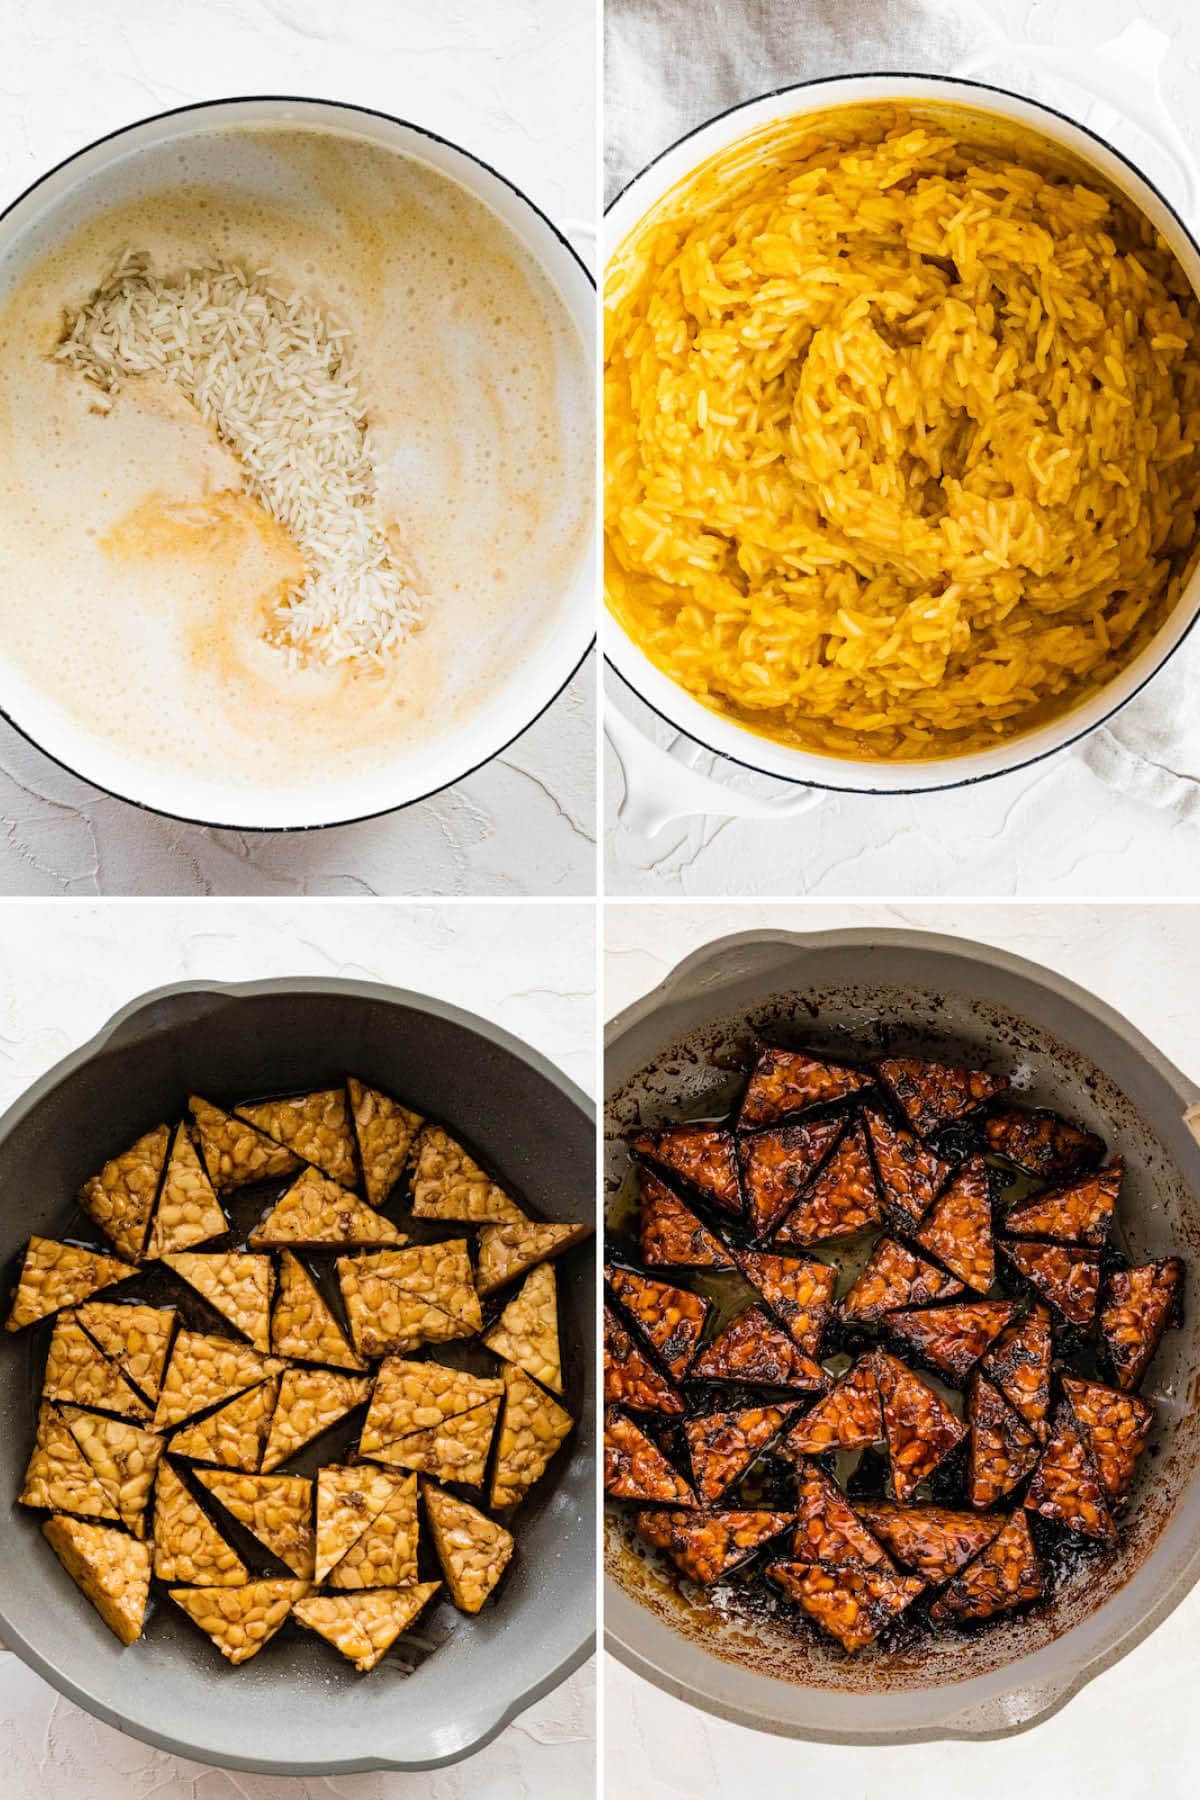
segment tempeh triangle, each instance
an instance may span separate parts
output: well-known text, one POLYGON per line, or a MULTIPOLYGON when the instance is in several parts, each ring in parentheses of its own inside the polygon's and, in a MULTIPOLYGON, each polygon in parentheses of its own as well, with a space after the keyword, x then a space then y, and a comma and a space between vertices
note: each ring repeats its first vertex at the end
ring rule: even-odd
POLYGON ((39 1410, 36 1439, 17 1504, 117 1521, 120 1513, 115 1497, 99 1480, 57 1408, 44 1401, 39 1410))
POLYGON ((937 1507, 903 1507, 881 1502, 857 1502, 856 1511, 875 1536, 883 1542, 897 1560, 937 1586, 948 1581, 995 1538, 1005 1522, 1004 1515, 980 1515, 937 1507))
POLYGON ((117 1413, 129 1418, 149 1420, 152 1410, 124 1377, 117 1364, 105 1355, 83 1329, 76 1313, 63 1313, 56 1321, 47 1356, 42 1389, 44 1397, 117 1413))
POLYGON ((230 1251, 221 1253, 167 1253, 160 1259, 264 1354, 270 1351, 270 1304, 273 1281, 272 1261, 269 1256, 230 1251))
POLYGON ((682 1268, 703 1268, 728 1271, 733 1269, 734 1263, 724 1246, 677 1194, 647 1170, 641 1179, 640 1245, 642 1261, 648 1266, 674 1266, 682 1268))
POLYGON ((515 1548, 511 1534, 480 1511, 430 1483, 422 1483, 422 1492, 433 1542, 454 1605, 470 1614, 477 1613, 500 1580, 515 1548))
POLYGON ((393 1497, 371 1521, 333 1568, 328 1578, 330 1587, 344 1590, 401 1586, 414 1582, 417 1578, 418 1514, 417 1475, 412 1474, 399 1478, 391 1476, 395 1483, 393 1497))
POLYGON ((396 1467, 423 1473, 441 1481, 473 1486, 482 1486, 501 1404, 499 1399, 494 1399, 434 1426, 395 1439, 373 1453, 374 1460, 396 1467))
POLYGON ((368 1202, 377 1208, 384 1205, 404 1169, 414 1140, 423 1122, 421 1116, 379 1090, 368 1086, 352 1076, 346 1081, 368 1202))
POLYGON ((923 1138, 972 1112, 989 1099, 1008 1089, 1008 1079, 959 1066, 912 1058, 891 1058, 878 1063, 878 1074, 916 1133, 923 1138))
POLYGON ((1106 1147, 1100 1138, 1070 1124, 1053 1113, 1042 1111, 1028 1112, 1014 1108, 994 1115, 984 1120, 984 1133, 989 1149, 1007 1159, 1027 1173, 1048 1180, 1072 1179, 1081 1171, 1094 1168, 1102 1159, 1106 1147))
POLYGON ((154 1522, 154 1574, 159 1580, 209 1587, 242 1585, 250 1579, 246 1566, 209 1519, 166 1459, 158 1465, 155 1493, 154 1522))
POLYGON ((688 1419, 683 1428, 688 1447, 694 1483, 701 1502, 711 1506, 733 1483, 739 1479, 795 1412, 795 1407, 755 1406, 747 1408, 709 1413, 688 1419))
POLYGON ((794 1524, 793 1512, 757 1509, 712 1511, 648 1510, 637 1513, 635 1523, 639 1535, 653 1546, 665 1551, 683 1574, 700 1585, 711 1585, 751 1558, 760 1548, 794 1524))
POLYGON ((541 1264, 529 1274, 514 1299, 509 1302, 496 1325, 484 1334, 483 1342, 496 1354, 515 1364, 556 1393, 561 1393, 563 1388, 558 1324, 556 1275, 551 1264, 541 1264))
POLYGON ((489 1504, 494 1510, 516 1504, 539 1479, 575 1424, 563 1407, 513 1364, 504 1365, 505 1392, 489 1504))
POLYGON ((395 1355, 384 1360, 376 1377, 369 1410, 361 1432, 360 1447, 366 1456, 402 1437, 439 1426, 460 1414, 500 1399, 504 1391, 502 1380, 447 1367, 433 1360, 408 1360, 395 1355))
POLYGON ((230 1399, 277 1371, 279 1363, 229 1338, 181 1329, 176 1335, 154 1415, 155 1430, 169 1429, 198 1413, 230 1399))
POLYGON ((311 1276, 293 1252, 285 1249, 280 1254, 278 1281, 270 1326, 271 1350, 275 1355, 357 1371, 366 1370, 367 1364, 351 1347, 311 1276))
POLYGON ((522 1221, 526 1216, 510 1195, 477 1164, 461 1144, 440 1127, 426 1124, 418 1137, 415 1150, 416 1161, 412 1179, 412 1210, 414 1216, 472 1223, 522 1221))
POLYGON ((992 1236, 991 1208, 987 1166, 980 1157, 972 1156, 962 1164, 941 1196, 937 1199, 917 1234, 917 1243, 937 1258, 969 1287, 979 1293, 986 1293, 995 1280, 995 1260, 992 1236))
POLYGON ((1021 1276, 1069 1322, 1083 1330, 1090 1326, 1095 1316, 1099 1294, 1099 1261, 1095 1252, 1021 1240, 1001 1240, 999 1247, 1021 1276))
POLYGON ((876 1365, 892 1485, 896 1499, 902 1503, 911 1499, 916 1491, 965 1436, 966 1428, 929 1385, 890 1354, 878 1351, 876 1365))
POLYGON ((323 1434, 354 1408, 365 1403, 372 1391, 369 1378, 343 1374, 323 1369, 289 1367, 283 1373, 278 1396, 270 1421, 270 1429, 260 1465, 262 1473, 270 1472, 323 1434))
POLYGON ((1036 1432, 1007 1401, 993 1384, 977 1372, 973 1381, 968 1415, 971 1429, 968 1484, 970 1504, 981 1511, 991 1510, 1020 1484, 1033 1468, 1041 1453, 1042 1443, 1036 1432))
POLYGON ((265 1180, 283 1178, 300 1168, 300 1159, 249 1124, 198 1096, 189 1096, 188 1107, 195 1124, 200 1150, 209 1179, 217 1190, 228 1190, 265 1180))
POLYGON ((176 1317, 175 1308, 161 1308, 143 1304, 122 1304, 91 1301, 78 1308, 77 1318, 91 1339, 108 1358, 116 1363, 124 1377, 153 1405, 157 1400, 176 1317))
POLYGON ((43 1532, 62 1564, 103 1620, 125 1646, 135 1641, 141 1634, 149 1595, 150 1573, 150 1552, 145 1544, 116 1529, 58 1516, 45 1521, 43 1532))
POLYGON ((229 1662, 237 1666, 255 1656, 284 1624, 294 1604, 309 1593, 311 1585, 307 1580, 261 1580, 238 1587, 177 1587, 169 1590, 171 1598, 212 1641, 229 1662))
POLYGON ((1004 1230, 1011 1235, 1047 1238, 1057 1242, 1098 1247, 1106 1243, 1111 1233, 1119 1191, 1124 1172, 1123 1160, 1118 1158, 1104 1168, 1082 1181, 1041 1194, 1016 1205, 1004 1217, 1004 1230))
POLYGON ((1018 1507, 988 1546, 956 1576, 929 1612, 934 1622, 980 1620, 1009 1612, 1040 1597, 1043 1585, 1042 1572, 1024 1511, 1018 1507))
POLYGON ((202 1420, 186 1424, 170 1438, 170 1452, 175 1456, 250 1473, 259 1469, 275 1404, 280 1377, 273 1376, 224 1405, 202 1420))
POLYGON ((807 1563, 817 1562, 830 1566, 852 1563, 862 1566, 892 1568, 891 1559, 859 1517, 836 1484, 815 1464, 809 1463, 801 1467, 797 1491, 797 1517, 791 1548, 794 1560, 807 1563))
POLYGON ((1052 1355, 1052 1339, 1048 1308, 1037 1302, 1026 1317, 1009 1327, 987 1353, 981 1364, 982 1371, 1033 1429, 1044 1439, 1049 1405, 1052 1355))
POLYGON ((1051 1437, 1037 1466, 1025 1498, 1025 1507, 1071 1531, 1107 1543, 1115 1542, 1117 1534, 1087 1436, 1068 1405, 1062 1405, 1055 1416, 1051 1437))
POLYGON ((925 1583, 919 1578, 877 1568, 864 1568, 850 1564, 834 1568, 798 1562, 772 1564, 766 1572, 809 1617, 853 1655, 870 1644, 924 1591, 925 1583))
POLYGON ((607 1304, 604 1309, 603 1397, 605 1404, 619 1404, 637 1411, 679 1415, 685 1410, 682 1398, 667 1380, 650 1362, 618 1320, 607 1304))
POLYGON ((696 1505, 688 1484, 652 1441, 629 1416, 612 1409, 606 1418, 604 1440, 604 1491, 616 1498, 688 1507, 696 1505))
POLYGON ((313 1564, 312 1481, 296 1476, 249 1474, 197 1468, 195 1475, 224 1509, 302 1579, 311 1579, 313 1564))
POLYGON ((178 1252, 225 1233, 230 1228, 216 1193, 186 1126, 181 1123, 175 1132, 163 1182, 146 1246, 145 1257, 150 1260, 161 1258, 166 1252, 178 1252))
POLYGON ((72 1406, 60 1408, 62 1418, 100 1482, 112 1496, 118 1508, 122 1522, 139 1538, 145 1535, 144 1517, 163 1445, 162 1439, 152 1431, 137 1427, 127 1421, 104 1417, 72 1406))
POLYGON ((867 1107, 864 1116, 885 1206, 898 1229, 910 1232, 919 1224, 952 1173, 953 1165, 940 1159, 932 1149, 911 1133, 899 1129, 881 1111, 867 1107))
POLYGON ((106 1287, 128 1279, 137 1273, 136 1268, 122 1260, 35 1235, 29 1239, 18 1284, 6 1322, 6 1330, 13 1332, 65 1308, 73 1306, 106 1287))
POLYGON ((588 1225, 523 1221, 482 1226, 479 1232, 476 1277, 477 1291, 481 1297, 494 1292, 541 1262, 555 1258, 585 1241, 593 1232, 588 1225))
POLYGON ((1153 1408, 1139 1398, 1101 1384, 1063 1375, 1063 1390, 1077 1422, 1083 1429, 1106 1495, 1110 1501, 1120 1498, 1126 1491, 1132 1479, 1137 1460, 1146 1446, 1154 1415, 1153 1408))
POLYGON ((637 1134, 629 1144, 633 1153, 678 1179, 716 1207, 734 1216, 740 1215, 743 1207, 734 1139, 729 1130, 694 1124, 683 1124, 637 1134))
POLYGON ((121 1256, 135 1262, 141 1258, 150 1218, 166 1159, 171 1135, 170 1127, 163 1123, 137 1140, 129 1149, 107 1162, 99 1174, 85 1183, 78 1196, 80 1206, 107 1235, 121 1256))
POLYGON ((712 1303, 707 1299, 667 1283, 614 1266, 607 1271, 607 1278, 614 1294, 649 1344, 658 1353, 670 1375, 678 1380, 683 1376, 697 1349, 712 1303))
POLYGON ((756 1288, 797 1346, 808 1355, 817 1356, 830 1311, 838 1274, 831 1266, 810 1258, 785 1256, 755 1251, 734 1251, 736 1265, 748 1282, 756 1288))
POLYGON ((766 1238, 813 1179, 824 1160, 843 1133, 843 1119, 817 1121, 757 1133, 740 1141, 738 1151, 748 1222, 757 1238, 766 1238))
POLYGON ((363 1465, 344 1466, 332 1465, 319 1469, 316 1480, 316 1531, 313 1576, 318 1583, 325 1579, 377 1517, 396 1497, 403 1482, 388 1471, 363 1465))
POLYGON ((357 1178, 355 1143, 344 1088, 338 1087, 236 1108, 237 1116, 323 1172, 334 1181, 347 1188, 355 1186, 357 1178))
POLYGON ((402 1245, 408 1241, 387 1219, 314 1167, 304 1170, 267 1216, 250 1232, 249 1243, 255 1250, 285 1245, 296 1247, 343 1247, 378 1244, 402 1245))
POLYGON ((890 1334, 908 1346, 925 1361, 957 1383, 964 1382, 974 1365, 1014 1317, 1018 1309, 1017 1302, 994 1300, 958 1303, 885 1315, 882 1323, 890 1334))
POLYGON ((1099 1321, 1100 1338, 1112 1368, 1116 1387, 1129 1392, 1138 1386, 1157 1349, 1164 1331, 1179 1315, 1183 1283, 1183 1262, 1172 1257, 1114 1273, 1107 1283, 1099 1321))
POLYGON ((737 1316, 716 1339, 701 1351, 689 1371, 690 1378, 784 1387, 807 1392, 820 1392, 827 1386, 827 1378, 819 1363, 801 1351, 790 1337, 771 1322, 760 1307, 750 1307, 737 1316))
POLYGON ((399 1636, 412 1626, 442 1583, 433 1581, 402 1588, 387 1588, 342 1595, 312 1594, 297 1600, 292 1609, 296 1621, 320 1635, 363 1673, 374 1668, 399 1636))
POLYGON ((871 1074, 799 1053, 766 1046, 758 1053, 746 1090, 737 1123, 741 1131, 772 1123, 783 1116, 839 1100, 870 1087, 873 1079, 871 1074))
POLYGON ((844 1319, 866 1323, 880 1320, 885 1314, 904 1307, 922 1307, 932 1301, 948 1299, 964 1291, 961 1282, 913 1253, 894 1239, 885 1237, 877 1242, 867 1265, 839 1304, 839 1315, 844 1319))
POLYGON ((783 1450, 791 1456, 820 1455, 831 1449, 859 1449, 882 1441, 884 1436, 882 1415, 874 1355, 866 1355, 839 1379, 828 1395, 818 1401, 789 1432, 783 1443, 783 1450))
POLYGON ((846 1131, 819 1175, 775 1232, 776 1244, 795 1243, 807 1246, 852 1235, 883 1221, 883 1211, 867 1145, 865 1129, 860 1120, 846 1131))

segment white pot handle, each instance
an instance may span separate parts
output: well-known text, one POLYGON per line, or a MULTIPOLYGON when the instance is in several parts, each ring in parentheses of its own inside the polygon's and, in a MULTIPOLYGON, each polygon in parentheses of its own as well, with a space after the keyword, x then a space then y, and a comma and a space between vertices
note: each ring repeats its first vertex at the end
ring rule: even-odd
POLYGON ((654 837, 670 823, 698 815, 778 820, 796 818, 818 806, 824 798, 824 791, 806 788, 797 792, 794 786, 772 795, 746 794, 722 784, 694 766, 695 759, 707 753, 683 734, 677 734, 665 748, 658 745, 616 710, 610 701, 605 706, 605 733, 623 772, 625 790, 618 814, 622 826, 644 837, 654 837))
POLYGON ((1115 37, 1095 47, 1061 47, 1011 39, 989 20, 991 43, 958 62, 952 73, 969 79, 999 62, 1014 61, 1063 77, 1092 94, 1095 104, 1086 122, 1102 136, 1109 136, 1112 122, 1123 119, 1134 124, 1162 149, 1172 162, 1177 180, 1176 202, 1189 221, 1200 215, 1200 167, 1162 95, 1161 74, 1172 40, 1145 19, 1134 20, 1115 37))

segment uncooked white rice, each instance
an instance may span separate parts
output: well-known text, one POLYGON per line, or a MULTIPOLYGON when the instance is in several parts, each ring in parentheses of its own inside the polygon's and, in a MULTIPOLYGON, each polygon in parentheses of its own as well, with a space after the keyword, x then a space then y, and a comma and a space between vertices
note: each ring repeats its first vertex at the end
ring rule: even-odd
POLYGON ((89 301, 69 318, 56 356, 94 385, 106 410, 126 378, 151 375, 166 380, 189 400, 241 462, 248 490, 289 533, 304 560, 305 576, 275 608, 271 638, 299 659, 329 663, 383 661, 420 622, 421 605, 379 514, 370 432, 347 342, 349 334, 302 294, 281 294, 267 269, 248 274, 234 266, 197 267, 168 278, 157 277, 146 254, 128 249, 89 301))

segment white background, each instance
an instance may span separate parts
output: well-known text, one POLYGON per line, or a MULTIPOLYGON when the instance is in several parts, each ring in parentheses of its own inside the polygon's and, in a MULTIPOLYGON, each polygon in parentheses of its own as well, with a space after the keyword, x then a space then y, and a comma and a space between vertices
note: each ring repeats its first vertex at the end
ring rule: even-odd
MULTIPOLYGON (((615 813, 624 786, 610 750, 605 757, 607 891, 622 894, 888 895, 893 894, 1047 894, 1148 896, 1200 892, 1200 831, 1104 785, 1069 751, 1024 772, 962 790, 907 798, 828 795, 817 809, 796 822, 770 825, 711 817, 674 824, 650 840, 618 830, 615 813)), ((1066 47, 1100 43, 1138 17, 1151 20, 1174 38, 1164 73, 1164 94, 1187 141, 1200 154, 1200 7, 1195 0, 806 0, 822 17, 821 43, 842 32, 850 46, 846 60, 866 58, 874 68, 916 67, 910 56, 883 57, 875 46, 901 36, 896 20, 910 22, 920 6, 954 16, 955 25, 930 30, 930 40, 962 48, 982 38, 974 14, 1000 22, 1009 35, 1066 47)), ((795 0, 795 80, 806 76, 804 0, 795 0)), ((762 792, 778 786, 719 765, 722 782, 762 792)), ((653 730, 652 716, 609 677, 625 711, 653 730)), ((994 76, 1002 85, 1030 85, 1020 68, 1006 64, 994 76)), ((1150 154, 1131 146, 1143 165, 1160 173, 1150 154)), ((736 17, 738 0, 728 0, 728 16, 736 17)))
MULTIPOLYGON (((802 1794, 828 1800, 1068 1800, 1191 1800, 1200 1790, 1200 1737, 1196 1729, 1196 1680, 1200 1662, 1200 1589, 1125 1659, 1092 1682, 1055 1717, 1019 1736, 1000 1741, 862 1749, 801 1743, 763 1736, 691 1709, 605 1658, 606 1788, 611 1800, 741 1800, 745 1795, 802 1794)), ((1056 969, 1115 1006, 1200 1085, 1200 907, 812 904, 785 906, 610 906, 606 926, 606 1018, 654 985, 689 951, 724 934, 766 926, 800 931, 871 925, 914 926, 988 941, 1056 969)))
MULTIPOLYGON (((62 1055, 91 1036, 119 1006, 156 985, 200 977, 234 981, 301 974, 372 979, 440 996, 496 1021, 556 1062, 586 1091, 594 1090, 594 914, 591 905, 389 905, 311 902, 262 906, 252 903, 78 904, 0 906, 0 1109, 62 1055)), ((530 1709, 475 1758, 440 1772, 281 1779, 205 1768, 142 1745, 97 1722, 61 1697, 10 1653, 0 1652, 0 1796, 7 1800, 347 1800, 588 1800, 594 1784, 594 1674, 590 1664, 530 1709)))
MULTIPOLYGON (((224 94, 304 93, 365 104, 427 125, 494 164, 557 221, 595 218, 594 0, 49 0, 0 0, 0 210, 50 166, 99 136, 155 111, 224 94)), ((105 796, 59 769, 0 720, 0 894, 573 894, 595 890, 594 662, 590 660, 550 712, 486 768, 431 800, 389 818, 300 836, 215 832, 155 817, 105 796)))

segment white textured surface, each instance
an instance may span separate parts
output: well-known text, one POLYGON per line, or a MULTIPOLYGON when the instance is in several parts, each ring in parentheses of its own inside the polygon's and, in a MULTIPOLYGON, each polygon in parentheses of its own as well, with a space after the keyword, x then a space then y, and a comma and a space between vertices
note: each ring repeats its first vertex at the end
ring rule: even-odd
MULTIPOLYGON (((407 986, 447 999, 493 1019, 555 1061, 587 1091, 594 1089, 593 1022, 595 964, 591 905, 394 906, 312 902, 264 906, 215 901, 151 906, 62 902, 52 907, 12 904, 3 909, 0 937, 0 1109, 65 1052, 92 1035, 117 1008, 153 986, 200 977, 237 981, 280 975, 343 975, 407 986)), ((594 1784, 594 1669, 590 1664, 525 1713, 490 1746, 465 1763, 433 1774, 277 1779, 212 1769, 156 1751, 101 1724, 61 1697, 10 1653, 0 1653, 0 1795, 11 1800, 340 1800, 526 1800, 586 1800, 594 1784)))
MULTIPOLYGON (((50 166, 98 136, 155 111, 221 95, 283 92, 316 95, 370 105, 428 126, 492 162, 558 222, 594 216, 594 0, 166 0, 55 0, 53 7, 0 0, 0 209, 50 166)), ((589 661, 554 708, 488 767, 431 800, 384 819, 298 837, 214 832, 139 812, 61 771, 0 720, 0 894, 574 894, 594 890, 594 663, 589 661)))
MULTIPOLYGON (((904 798, 831 795, 799 822, 774 825, 711 817, 672 824, 652 839, 632 834, 615 823, 624 785, 615 756, 605 749, 607 891, 616 894, 878 895, 959 893, 984 896, 1010 893, 1132 896, 1197 893, 1200 841, 1194 825, 1109 789, 1070 752, 1015 775, 954 792, 904 798)), ((1137 18, 1147 18, 1175 38, 1164 76, 1164 93, 1192 150, 1200 151, 1200 12, 1192 0, 925 0, 926 5, 958 16, 958 29, 972 42, 978 35, 970 20, 975 10, 1001 23, 1010 36, 1065 46, 1100 43, 1137 18)), ((913 13, 916 0, 858 0, 867 22, 875 9, 883 24, 863 32, 863 56, 873 58, 872 44, 888 35, 888 20, 913 13)), ((779 785, 704 757, 699 766, 718 769, 721 782, 757 792, 777 791, 779 785)), ((652 716, 609 677, 623 711, 654 730, 652 716)), ((1143 141, 1118 136, 1155 176, 1165 171, 1143 141)), ((807 72, 801 6, 796 12, 796 79, 807 72)), ((1003 85, 1031 87, 1018 68, 999 67, 994 78, 1003 85)), ((876 67, 898 66, 894 58, 874 61, 876 67)), ((659 727, 662 742, 674 735, 659 727)))
MULTIPOLYGON (((747 1794, 803 1791, 830 1800, 1012 1800, 1012 1796, 1086 1795, 1096 1800, 1183 1800, 1200 1792, 1200 1742, 1194 1729, 1195 1671, 1200 1661, 1200 1591, 1193 1591, 1163 1625, 1114 1668, 1097 1678, 1051 1720, 1000 1742, 938 1744, 858 1750, 775 1739, 714 1719, 671 1698, 605 1657, 606 1789, 613 1800, 739 1800, 747 1794)), ((1054 968, 1116 1007, 1200 1083, 1200 907, 809 904, 804 905, 609 907, 606 923, 605 1017, 609 1017, 657 983, 689 951, 728 933, 763 927, 801 931, 851 927, 910 926, 987 941, 1054 968)))

